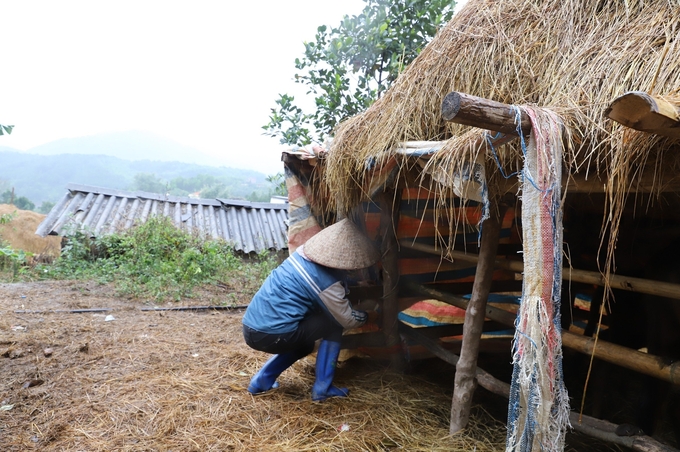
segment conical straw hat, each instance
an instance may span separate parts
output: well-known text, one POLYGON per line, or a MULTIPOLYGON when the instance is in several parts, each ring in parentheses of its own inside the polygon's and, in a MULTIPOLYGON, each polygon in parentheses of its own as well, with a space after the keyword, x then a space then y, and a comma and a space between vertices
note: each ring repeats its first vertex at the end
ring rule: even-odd
POLYGON ((357 229, 355 225, 346 219, 344 219, 324 229, 309 239, 304 245, 304 254, 314 262, 331 268, 347 270, 353 270, 368 267, 377 262, 380 257, 379 253, 372 242, 362 233, 357 229))

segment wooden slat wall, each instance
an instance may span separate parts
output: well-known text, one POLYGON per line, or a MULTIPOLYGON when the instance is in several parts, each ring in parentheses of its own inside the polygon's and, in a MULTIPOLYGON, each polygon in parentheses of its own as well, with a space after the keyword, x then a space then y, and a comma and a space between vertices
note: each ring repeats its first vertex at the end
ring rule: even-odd
MULTIPOLYGON (((481 209, 478 203, 472 202, 465 204, 458 198, 445 199, 445 205, 452 206, 446 210, 446 215, 458 219, 456 227, 451 234, 448 218, 440 214, 439 218, 435 218, 435 194, 425 188, 405 188, 402 193, 402 200, 399 206, 400 214, 397 234, 398 240, 405 240, 432 246, 441 245, 442 241, 455 240, 454 248, 458 250, 467 250, 476 254, 479 239, 477 225, 481 216, 481 209)), ((400 280, 434 285, 456 283, 470 283, 474 280, 475 266, 468 262, 447 260, 410 250, 401 249, 399 261, 400 280)), ((519 247, 520 242, 516 220, 516 212, 514 208, 508 208, 503 218, 500 244, 506 252, 514 254, 519 247)), ((380 206, 374 202, 367 202, 362 205, 367 236, 379 242, 380 206)), ((511 281, 515 279, 515 273, 499 270, 494 273, 494 281, 511 281)), ((404 309, 423 298, 405 296, 399 298, 400 306, 404 309)), ((517 287, 521 288, 521 282, 517 281, 517 287)))

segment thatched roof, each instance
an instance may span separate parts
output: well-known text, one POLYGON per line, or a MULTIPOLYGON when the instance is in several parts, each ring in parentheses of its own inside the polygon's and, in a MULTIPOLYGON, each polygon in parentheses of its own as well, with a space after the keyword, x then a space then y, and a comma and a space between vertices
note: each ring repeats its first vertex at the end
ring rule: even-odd
MULTIPOLYGON (((326 180, 341 206, 352 207, 362 196, 360 187, 368 175, 366 161, 380 162, 394 155, 393 148, 400 142, 415 140, 448 140, 443 152, 438 153, 435 164, 450 167, 475 157, 460 142, 481 131, 441 120, 441 103, 447 93, 457 91, 509 104, 527 104, 550 108, 562 117, 571 135, 571 148, 565 152, 565 171, 596 174, 607 183, 610 194, 628 187, 628 181, 641 163, 655 161, 656 156, 676 145, 673 140, 628 129, 604 116, 605 109, 618 96, 634 89, 676 98, 680 93, 680 4, 677 0, 565 0, 469 0, 382 97, 363 113, 347 120, 338 127, 327 159, 326 180)), ((502 165, 516 166, 520 160, 515 145, 504 146, 500 156, 502 165)))

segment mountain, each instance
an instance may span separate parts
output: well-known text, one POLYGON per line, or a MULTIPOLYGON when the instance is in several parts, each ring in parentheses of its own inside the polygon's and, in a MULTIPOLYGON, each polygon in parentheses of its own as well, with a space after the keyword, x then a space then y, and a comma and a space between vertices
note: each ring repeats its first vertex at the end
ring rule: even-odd
POLYGON ((28 149, 27 153, 43 155, 82 154, 94 154, 105 155, 133 161, 145 160, 156 161, 172 161, 217 166, 222 163, 211 157, 193 148, 145 131, 126 131, 120 132, 104 133, 90 136, 61 139, 28 149))
POLYGON ((66 185, 72 183, 125 190, 131 190, 135 174, 142 173, 151 173, 166 182, 178 177, 189 178, 201 175, 208 175, 216 177, 228 187, 229 197, 244 198, 254 192, 266 192, 272 186, 266 179, 265 174, 250 170, 200 165, 174 161, 128 160, 106 155, 89 155, 68 153, 56 155, 41 155, 18 151, 5 147, 0 147, 0 189, 5 190, 10 187, 14 187, 17 196, 25 196, 38 206, 44 201, 56 202, 64 195, 66 185))

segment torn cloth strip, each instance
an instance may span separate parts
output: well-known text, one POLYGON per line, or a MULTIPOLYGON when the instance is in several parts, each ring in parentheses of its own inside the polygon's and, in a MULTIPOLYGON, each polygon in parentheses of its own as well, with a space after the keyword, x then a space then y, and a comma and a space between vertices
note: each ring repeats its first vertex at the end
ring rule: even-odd
POLYGON ((513 350, 513 373, 509 404, 506 452, 563 451, 569 412, 568 395, 563 381, 560 315, 560 299, 562 256, 562 208, 561 203, 562 123, 556 114, 548 110, 526 107, 521 107, 531 120, 532 130, 528 146, 522 141, 524 156, 524 168, 522 172, 522 221, 524 270, 522 299, 516 322, 513 350))

